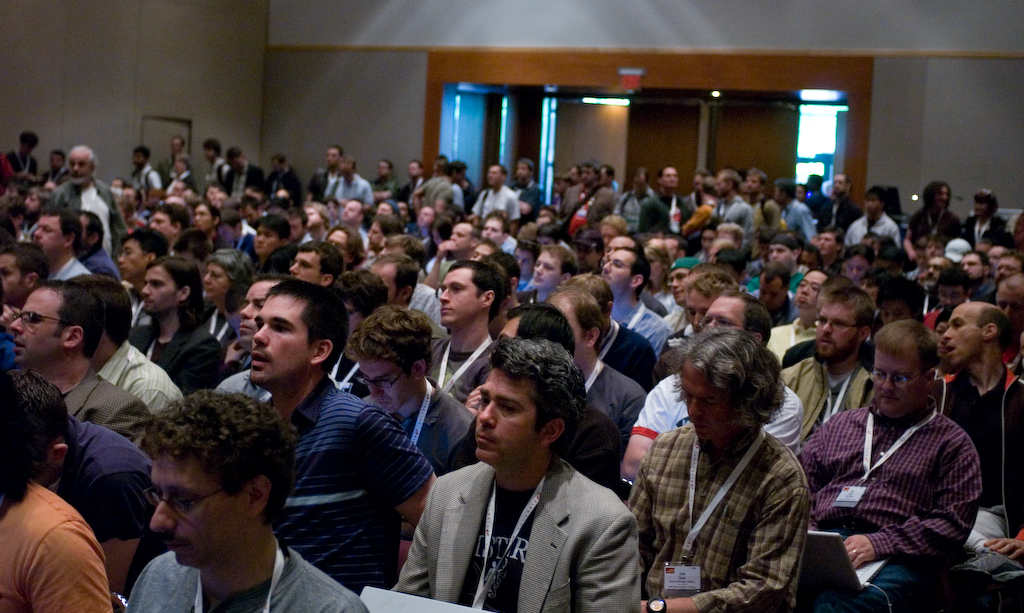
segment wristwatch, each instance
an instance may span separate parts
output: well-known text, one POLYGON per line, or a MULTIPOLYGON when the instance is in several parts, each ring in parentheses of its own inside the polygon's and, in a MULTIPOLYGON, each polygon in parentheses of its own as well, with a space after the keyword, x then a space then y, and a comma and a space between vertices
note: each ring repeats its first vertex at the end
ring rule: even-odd
POLYGON ((666 610, 666 603, 664 599, 649 599, 647 602, 647 613, 664 613, 666 610))

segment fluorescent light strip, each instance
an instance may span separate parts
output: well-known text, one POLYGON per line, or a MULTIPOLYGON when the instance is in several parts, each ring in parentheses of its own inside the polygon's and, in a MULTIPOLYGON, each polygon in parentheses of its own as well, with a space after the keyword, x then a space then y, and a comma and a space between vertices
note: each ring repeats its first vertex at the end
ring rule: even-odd
POLYGON ((629 106, 630 103, 629 99, 623 98, 607 98, 583 97, 581 101, 585 104, 596 104, 614 106, 629 106))

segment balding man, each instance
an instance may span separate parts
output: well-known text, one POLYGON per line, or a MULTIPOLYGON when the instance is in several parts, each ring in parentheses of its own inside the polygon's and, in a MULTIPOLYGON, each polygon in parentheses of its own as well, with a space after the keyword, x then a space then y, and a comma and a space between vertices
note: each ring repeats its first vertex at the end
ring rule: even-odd
POLYGON ((1004 363, 1008 364, 1013 368, 1019 366, 1020 340, 1021 335, 1024 331, 1024 274, 1018 273, 1009 276, 999 282, 996 294, 996 303, 998 307, 1009 319, 1013 332, 1011 340, 1002 357, 1004 363))
POLYGON ((120 252, 120 248, 127 233, 127 226, 108 186, 94 177, 98 161, 93 151, 88 146, 80 145, 73 148, 69 153, 70 180, 62 184, 53 191, 50 202, 51 206, 71 209, 76 212, 82 210, 93 212, 100 218, 104 230, 103 248, 115 258, 120 252))
POLYGON ((981 460, 982 489, 976 521, 965 546, 969 553, 978 554, 959 572, 990 572, 1008 563, 1006 557, 1015 560, 1024 556, 1024 447, 1020 443, 1024 434, 1024 384, 1007 369, 1002 360, 1003 351, 1009 346, 1013 334, 1010 320, 995 306, 980 301, 957 305, 950 318, 949 327, 942 336, 939 354, 946 374, 947 391, 943 411, 966 431, 972 440, 981 460))

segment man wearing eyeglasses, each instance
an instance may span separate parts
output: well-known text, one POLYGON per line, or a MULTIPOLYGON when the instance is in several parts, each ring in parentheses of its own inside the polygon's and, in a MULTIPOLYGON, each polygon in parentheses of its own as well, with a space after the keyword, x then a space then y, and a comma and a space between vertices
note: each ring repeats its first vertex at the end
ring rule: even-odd
POLYGON ((348 358, 358 363, 360 374, 355 378, 369 388, 369 399, 401 423, 402 428, 429 461, 438 477, 446 473, 459 446, 466 436, 474 415, 438 385, 436 381, 426 376, 432 362, 431 347, 432 331, 429 319, 422 313, 393 305, 386 305, 377 310, 359 324, 346 345, 348 358))
POLYGON ((841 285, 829 289, 823 288, 820 297, 816 325, 815 354, 782 371, 783 382, 797 394, 803 404, 804 416, 801 439, 805 440, 816 429, 840 412, 865 405, 870 399, 872 390, 870 345, 866 344, 874 319, 875 304, 862 289, 849 285, 841 285))
POLYGON ((955 308, 949 320, 949 327, 940 339, 939 355, 942 361, 947 393, 942 411, 968 432, 981 459, 982 490, 978 514, 964 549, 975 557, 956 571, 966 580, 979 579, 985 582, 1002 567, 1014 571, 1017 576, 1024 575, 1020 562, 1024 554, 1024 445, 1020 444, 1024 436, 1024 384, 1003 364, 1002 355, 1012 338, 1011 322, 995 305, 970 301, 955 308))
POLYGON ((350 589, 358 592, 367 585, 383 588, 393 585, 397 577, 400 516, 416 526, 435 476, 430 465, 393 418, 380 409, 336 388, 328 375, 342 351, 348 334, 348 320, 343 301, 333 290, 291 278, 271 288, 256 320, 258 328, 253 337, 251 382, 271 392, 274 409, 291 421, 298 431, 296 486, 275 529, 276 535, 320 569, 350 589))
POLYGON ((872 586, 859 591, 829 590, 801 597, 802 602, 813 601, 815 611, 929 611, 934 601, 929 592, 935 590, 943 564, 962 547, 975 518, 982 486, 978 455, 967 433, 950 419, 938 413, 935 400, 928 394, 939 359, 934 334, 917 321, 903 320, 886 325, 875 336, 874 397, 867 406, 841 412, 818 429, 805 444, 800 456, 812 495, 811 529, 838 531, 845 540, 846 551, 855 569, 875 560, 888 560, 871 580, 872 586))
POLYGON ((14 339, 15 362, 22 369, 35 369, 58 388, 65 397, 68 413, 80 420, 92 422, 109 428, 131 440, 137 439, 144 422, 150 413, 141 399, 100 378, 90 363, 100 341, 104 322, 102 303, 85 288, 61 282, 48 282, 30 294, 19 316, 9 327, 14 339))
POLYGON ((145 494, 155 509, 149 526, 165 537, 169 551, 146 566, 130 594, 129 610, 198 613, 208 610, 231 611, 321 611, 363 613, 367 610, 354 594, 311 565, 295 550, 278 542, 271 524, 282 515, 294 480, 296 436, 285 420, 266 405, 237 394, 225 395, 202 390, 175 404, 147 425, 140 446, 152 459, 152 488, 145 494))

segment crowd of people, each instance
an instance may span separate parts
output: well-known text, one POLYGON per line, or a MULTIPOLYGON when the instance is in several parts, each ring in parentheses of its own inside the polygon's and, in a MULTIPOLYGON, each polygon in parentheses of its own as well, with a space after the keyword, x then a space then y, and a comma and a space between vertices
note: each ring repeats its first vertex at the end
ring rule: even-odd
POLYGON ((479 187, 459 160, 409 161, 404 183, 385 159, 367 181, 341 146, 328 146, 324 164, 305 184, 280 154, 268 173, 212 138, 202 143, 205 164, 194 169, 181 136, 171 140, 169 156, 152 165, 148 147, 134 148, 131 173, 104 183, 92 148, 53 149, 45 173, 32 155, 39 138, 26 131, 18 149, 0 158, 0 367, 0 581, 0 611, 247 610, 360 611, 363 587, 383 588, 493 611, 872 611, 997 610, 1002 588, 1024 582, 1024 423, 1024 219, 1003 219, 991 190, 974 194, 974 215, 962 222, 949 210, 950 186, 937 180, 924 188, 922 209, 904 219, 893 190, 875 185, 856 203, 851 177, 835 173, 826 196, 819 176, 803 184, 754 169, 695 170, 691 188, 681 188, 678 168, 638 169, 621 189, 612 166, 586 161, 555 177, 550 199, 537 184, 531 159, 489 166, 479 187), (810 530, 838 532, 854 569, 885 560, 862 591, 802 582, 800 564, 810 530))

